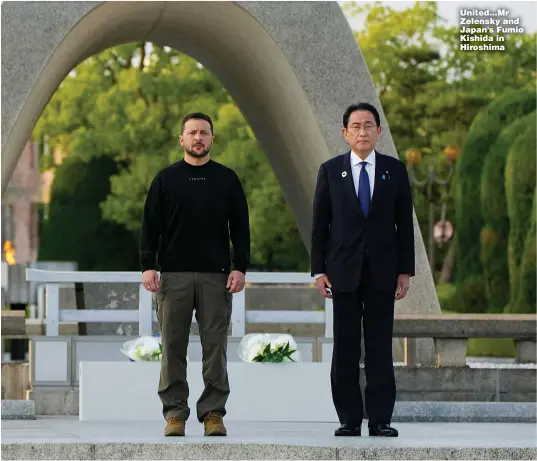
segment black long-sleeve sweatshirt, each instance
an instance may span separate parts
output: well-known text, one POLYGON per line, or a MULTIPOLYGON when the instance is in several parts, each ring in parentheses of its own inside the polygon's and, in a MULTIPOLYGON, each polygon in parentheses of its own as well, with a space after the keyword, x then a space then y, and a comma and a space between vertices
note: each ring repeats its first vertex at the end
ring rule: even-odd
POLYGON ((250 252, 250 237, 248 205, 240 180, 233 170, 212 160, 201 166, 194 166, 182 160, 158 172, 150 187, 145 204, 141 234, 140 255, 141 270, 156 269, 157 261, 161 272, 208 272, 229 273, 231 269, 230 239, 233 246, 234 254, 233 269, 245 273, 249 264, 250 252))

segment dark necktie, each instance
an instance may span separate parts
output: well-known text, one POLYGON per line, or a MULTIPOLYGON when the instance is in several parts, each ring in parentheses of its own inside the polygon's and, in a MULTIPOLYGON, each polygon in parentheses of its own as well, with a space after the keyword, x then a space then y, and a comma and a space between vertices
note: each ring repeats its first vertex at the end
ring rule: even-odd
POLYGON ((359 200, 361 209, 364 216, 367 217, 369 211, 370 199, 370 187, 369 178, 365 167, 366 167, 367 162, 363 161, 360 162, 361 168, 359 182, 358 198, 359 200))

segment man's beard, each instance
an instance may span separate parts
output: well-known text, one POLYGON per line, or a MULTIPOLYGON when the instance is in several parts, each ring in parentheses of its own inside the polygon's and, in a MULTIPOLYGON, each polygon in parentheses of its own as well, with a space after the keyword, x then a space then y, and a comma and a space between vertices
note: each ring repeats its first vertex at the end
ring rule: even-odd
POLYGON ((210 151, 211 146, 209 146, 209 147, 199 152, 196 152, 191 149, 185 148, 187 147, 184 148, 187 153, 191 156, 197 158, 202 158, 208 155, 210 151))

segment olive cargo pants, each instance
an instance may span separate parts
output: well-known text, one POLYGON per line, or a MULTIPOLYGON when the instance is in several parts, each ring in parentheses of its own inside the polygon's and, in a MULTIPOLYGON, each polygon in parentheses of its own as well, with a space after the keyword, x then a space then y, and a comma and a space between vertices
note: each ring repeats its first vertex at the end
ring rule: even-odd
POLYGON ((197 403, 197 418, 201 422, 207 413, 212 411, 226 414, 225 406, 230 392, 227 370, 227 336, 231 318, 232 296, 226 287, 228 275, 220 273, 176 272, 162 274, 157 299, 157 317, 161 332, 162 346, 162 360, 158 394, 162 402, 164 418, 178 417, 185 422, 191 414, 188 405, 189 388, 187 381, 187 366, 186 357, 193 312, 198 323, 202 350, 202 370, 205 387, 197 403))

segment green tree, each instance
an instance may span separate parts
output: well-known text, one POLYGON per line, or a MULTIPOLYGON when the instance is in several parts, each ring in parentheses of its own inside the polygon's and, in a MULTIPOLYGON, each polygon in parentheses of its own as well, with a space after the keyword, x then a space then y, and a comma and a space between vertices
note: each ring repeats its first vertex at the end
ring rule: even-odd
POLYGON ((99 204, 110 192, 109 178, 118 171, 116 164, 110 157, 103 156, 85 161, 75 157, 68 158, 56 169, 54 182, 52 186, 48 220, 43 224, 39 254, 39 259, 57 261, 75 261, 78 265, 79 270, 138 270, 138 260, 135 236, 122 225, 103 219, 99 204))
POLYGON ((535 153, 537 149, 536 137, 537 133, 535 122, 535 118, 529 118, 525 128, 510 147, 505 170, 505 185, 507 200, 507 207, 510 224, 508 243, 508 251, 511 294, 511 300, 506 309, 507 312, 535 312, 535 296, 531 301, 531 292, 527 293, 521 292, 521 288, 527 285, 527 280, 535 270, 528 267, 532 255, 525 255, 525 250, 531 251, 531 244, 527 244, 527 239, 534 231, 535 225, 532 221, 535 213, 534 203, 535 192, 536 162, 535 153), (524 274, 523 269, 529 271, 524 274))
POLYGON ((532 212, 530 227, 526 236, 521 264, 520 269, 519 286, 516 292, 518 296, 507 310, 518 313, 536 313, 537 293, 536 276, 537 278, 536 269, 537 265, 536 254, 537 251, 536 246, 536 219, 537 193, 534 198, 532 212))
POLYGON ((443 44, 443 67, 446 76, 458 91, 489 102, 499 97, 508 89, 521 89, 534 90, 536 77, 537 53, 535 46, 537 34, 512 34, 504 36, 506 50, 502 52, 494 52, 468 51, 460 49, 460 35, 458 27, 446 27, 442 25, 435 29, 435 35, 443 44))
POLYGON ((510 293, 507 248, 507 243, 509 232, 509 219, 507 211, 506 193, 504 185, 505 181, 505 167, 508 153, 515 140, 528 125, 536 123, 536 111, 515 121, 503 129, 485 158, 481 182, 481 209, 485 225, 481 231, 481 261, 483 265, 485 287, 487 296, 488 312, 495 313, 502 312, 510 300, 510 293))
POLYGON ((456 166, 456 183, 457 187, 455 192, 457 233, 456 234, 458 262, 457 269, 457 283, 459 291, 458 304, 461 310, 471 312, 483 312, 487 311, 487 305, 483 275, 483 267, 481 263, 479 241, 484 222, 480 207, 475 205, 481 203, 480 188, 481 177, 485 160, 489 152, 496 141, 500 132, 512 122, 535 110, 536 97, 534 92, 521 91, 509 91, 490 104, 477 115, 471 125, 467 139, 462 148, 460 158, 456 166))

